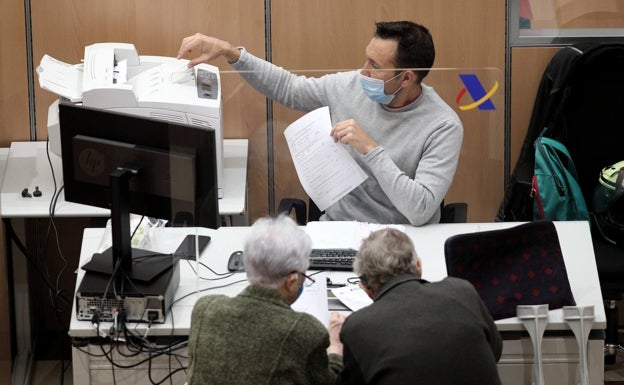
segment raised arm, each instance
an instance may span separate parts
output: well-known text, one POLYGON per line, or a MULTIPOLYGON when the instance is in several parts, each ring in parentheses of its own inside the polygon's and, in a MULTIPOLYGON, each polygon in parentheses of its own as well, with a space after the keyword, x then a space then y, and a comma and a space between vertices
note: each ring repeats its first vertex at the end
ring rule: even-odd
POLYGON ((199 55, 200 56, 190 59, 188 66, 191 67, 201 63, 208 63, 221 56, 225 57, 228 62, 233 63, 237 61, 240 57, 240 50, 229 42, 198 33, 183 39, 177 56, 178 60, 182 58, 194 51, 198 51, 199 55))

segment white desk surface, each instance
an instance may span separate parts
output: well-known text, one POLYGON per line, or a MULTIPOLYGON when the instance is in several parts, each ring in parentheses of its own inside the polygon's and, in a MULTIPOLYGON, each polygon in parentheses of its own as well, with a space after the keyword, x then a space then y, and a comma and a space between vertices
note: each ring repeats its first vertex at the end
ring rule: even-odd
MULTIPOLYGON (((0 171, 4 170, 0 192, 0 216, 7 218, 26 218, 45 217, 49 216, 49 206, 54 190, 54 179, 58 190, 62 184, 62 161, 60 157, 50 152, 50 159, 54 172, 54 178, 51 170, 46 149, 46 142, 40 142, 13 142, 8 152, 0 152, 0 157, 6 164, 3 168, 0 163, 0 171), (21 196, 22 189, 27 188, 31 194, 37 185, 44 195, 40 197, 25 198, 21 196)), ((224 197, 219 200, 219 210, 221 215, 239 215, 245 212, 246 206, 247 160, 248 139, 225 139, 224 144, 224 197)), ((111 214, 109 210, 65 201, 63 192, 56 204, 55 215, 59 217, 107 217, 111 214)))
MULTIPOLYGON (((606 321, 590 235, 587 222, 557 222, 556 225, 574 297, 579 306, 594 305, 595 317, 592 329, 605 329, 606 321)), ((172 335, 185 335, 189 333, 191 312, 196 299, 204 295, 215 294, 236 295, 247 285, 244 273, 235 273, 221 279, 204 267, 199 266, 200 280, 192 269, 197 267, 195 262, 181 261, 181 278, 175 299, 184 298, 175 303, 173 310, 174 320, 169 316, 165 324, 153 324, 150 331, 150 335, 172 335)), ((450 236, 455 234, 497 229, 515 225, 518 223, 469 223, 467 224, 443 224, 420 227, 407 227, 406 232, 414 241, 423 262, 423 278, 433 282, 446 277, 446 266, 444 256, 444 241, 450 236)), ((199 260, 218 273, 227 273, 227 261, 231 253, 236 250, 241 250, 248 227, 222 227, 217 230, 201 228, 170 228, 158 229, 168 235, 153 237, 159 243, 154 245, 154 249, 163 252, 173 252, 184 236, 188 232, 209 235, 213 238, 199 260)), ((104 229, 85 229, 81 252, 81 266, 97 251, 104 229)), ((73 337, 91 337, 96 334, 90 322, 76 320, 75 300, 69 333, 73 337)), ((569 329, 562 317, 562 309, 550 310, 547 330, 556 330, 569 329)), ((496 321, 499 331, 516 331, 524 329, 516 317, 496 321)), ((343 282, 354 273, 327 273, 335 284, 343 282)), ((145 330, 147 324, 136 324, 136 331, 145 330)), ((83 270, 78 269, 77 278, 79 283, 84 273, 83 270)))

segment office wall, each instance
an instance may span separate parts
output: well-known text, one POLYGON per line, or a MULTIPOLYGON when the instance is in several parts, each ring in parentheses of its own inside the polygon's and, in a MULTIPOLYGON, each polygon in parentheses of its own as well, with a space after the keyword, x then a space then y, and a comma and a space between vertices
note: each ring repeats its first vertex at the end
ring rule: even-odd
MULTIPOLYGON (((0 147, 7 146, 11 141, 28 139, 28 98, 26 74, 26 61, 24 31, 24 16, 23 1, 0 1, 0 14, 2 18, 0 25, 0 147)), ((10 384, 12 363, 9 303, 9 299, 7 264, 4 242, 0 242, 0 249, 0 384, 10 384)), ((1 226, 2 234, 4 234, 4 226, 1 226)))
MULTIPOLYGON (((189 1, 157 0, 86 2, 71 0, 60 0, 52 2, 33 2, 33 49, 37 64, 45 53, 68 63, 79 63, 83 56, 84 46, 98 42, 124 42, 133 43, 140 55, 176 56, 182 38, 200 32, 235 42, 243 41, 249 49, 264 55, 264 0, 247 1, 193 0, 189 1)), ((240 77, 226 72, 231 70, 223 59, 214 63, 223 70, 224 94, 229 97, 223 103, 223 126, 225 138, 250 138, 249 172, 249 188, 253 192, 250 204, 252 215, 256 217, 268 212, 267 196, 266 159, 265 100, 252 92, 251 88, 240 84, 240 77)), ((46 125, 47 107, 54 99, 55 95, 36 87, 36 94, 38 138, 45 139, 47 135, 46 125)))
MULTIPOLYGON (((358 68, 363 62, 363 51, 372 34, 374 20, 412 19, 428 26, 434 35, 437 49, 436 67, 483 67, 504 68, 504 5, 495 0, 484 1, 476 8, 472 2, 435 1, 358 1, 358 8, 347 2, 323 1, 313 2, 273 0, 271 8, 272 53, 274 62, 286 68, 297 70, 358 68)), ((36 64, 45 53, 69 63, 79 63, 85 45, 104 41, 133 42, 141 55, 175 55, 182 37, 198 31, 220 37, 245 46, 259 56, 264 56, 264 2, 258 0, 250 2, 192 1, 181 4, 171 1, 134 1, 129 9, 127 2, 88 3, 65 0, 57 2, 35 2, 32 7, 33 41, 33 54, 36 64)), ((265 101, 247 86, 239 83, 239 79, 223 61, 218 61, 224 80, 224 96, 235 95, 224 101, 224 137, 229 138, 250 138, 249 182, 250 196, 249 208, 252 220, 269 212, 268 179, 265 101)), ((472 135, 480 123, 467 120, 462 162, 446 201, 466 201, 470 204, 469 221, 485 221, 493 219, 502 192, 502 121, 496 132, 501 138, 495 141, 500 144, 491 158, 501 164, 495 172, 482 172, 481 159, 464 154, 472 149, 479 153, 484 138, 472 135)), ((282 130, 299 115, 280 106, 274 106, 275 203, 284 196, 304 196, 283 139, 282 130)), ((47 107, 56 96, 35 86, 37 138, 41 140, 46 138, 47 107)))
MULTIPOLYGON (((327 0, 311 2, 283 0, 272 0, 272 22, 273 60, 276 64, 293 70, 352 69, 360 68, 364 62, 364 50, 372 37, 375 21, 390 20, 411 20, 427 26, 433 35, 436 48, 436 60, 433 67, 440 69, 459 68, 473 69, 486 67, 500 69, 501 80, 504 73, 505 21, 505 4, 500 1, 461 2, 450 0, 431 1, 427 0, 359 0, 355 8, 351 2, 327 0)), ((483 122, 483 116, 471 113, 460 115, 464 124, 464 144, 455 180, 446 198, 447 202, 464 201, 469 203, 469 221, 492 221, 502 197, 503 183, 503 105, 501 97, 498 111, 500 119, 492 125, 483 122), (496 143, 493 149, 488 143, 496 143)), ((276 200, 290 196, 306 197, 297 179, 282 132, 284 128, 301 114, 275 105, 274 132, 276 180, 276 200)), ((424 80, 440 93, 444 84, 435 78, 440 75, 434 71, 424 80)), ((459 89, 452 89, 453 99, 459 89)), ((447 103, 456 104, 446 96, 447 103)), ((501 87, 499 95, 505 93, 501 87)))
POLYGON ((26 40, 24 34, 25 29, 24 8, 23 1, 0 1, 0 12, 2 19, 0 26, 0 146, 7 147, 13 141, 29 139, 28 102, 28 91, 26 65, 26 40))
MULTIPOLYGON (((83 2, 62 0, 51 2, 32 2, 32 33, 33 55, 36 67, 44 53, 69 63, 79 63, 83 55, 84 46, 97 42, 130 42, 135 44, 140 54, 175 56, 183 37, 200 31, 234 41, 245 41, 248 47, 257 52, 264 52, 264 0, 218 1, 132 1, 83 2)), ((0 146, 8 147, 12 141, 30 139, 28 112, 28 98, 25 39, 24 2, 20 0, 1 1, 2 20, 0 39, 0 146)), ((224 80, 234 96, 224 102, 225 128, 227 138, 252 138, 249 161, 257 171, 249 177, 253 184, 254 197, 259 203, 258 212, 267 212, 266 155, 266 124, 265 101, 251 89, 239 86, 240 77, 229 74, 224 80), (259 100, 253 106, 240 98, 259 100)), ((76 224, 58 221, 64 253, 71 266, 63 276, 62 286, 66 293, 73 293, 74 277, 71 273, 76 266, 82 228, 90 223, 76 219, 76 224)), ((11 352, 9 345, 8 301, 0 299, 0 368, 6 366, 6 370, 0 370, 0 384, 11 383, 11 352)), ((45 140, 47 136, 46 126, 48 106, 57 96, 35 86, 37 140, 45 140)), ((42 337, 66 333, 67 325, 59 327, 54 314, 41 307, 37 321, 39 330, 34 331, 42 337)), ((64 262, 56 254, 53 246, 46 249, 49 258, 45 261, 55 277, 64 262)), ((5 253, 0 253, 0 277, 7 277, 5 253)), ((0 298, 6 298, 6 279, 0 279, 0 298)), ((222 60, 215 63, 225 71, 230 67, 222 60)), ((38 352, 47 345, 40 342, 37 354, 46 356, 47 352, 38 352)), ((65 312, 61 318, 65 324, 71 312, 65 312)), ((35 277, 31 280, 32 290, 37 290, 35 277)), ((39 341, 59 341, 41 337, 39 341)))

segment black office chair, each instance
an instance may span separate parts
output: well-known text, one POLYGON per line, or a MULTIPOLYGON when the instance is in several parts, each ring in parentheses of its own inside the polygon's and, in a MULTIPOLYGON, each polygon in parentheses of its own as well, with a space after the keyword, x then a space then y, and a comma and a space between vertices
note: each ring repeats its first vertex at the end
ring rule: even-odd
POLYGON ((516 306, 521 305, 533 305, 548 304, 550 309, 557 309, 562 307, 575 305, 556 229, 552 221, 535 221, 521 224, 509 228, 460 234, 449 237, 445 242, 444 252, 448 275, 464 279, 472 283, 495 320, 516 316, 516 306))
MULTIPOLYGON (((313 200, 309 199, 308 206, 303 200, 296 198, 285 198, 280 201, 278 208, 278 213, 285 213, 289 216, 294 209, 296 221, 300 225, 304 225, 310 221, 318 221, 320 217, 323 213, 314 202, 313 200)), ((440 223, 467 223, 467 213, 468 205, 464 202, 456 202, 444 205, 444 200, 441 204, 441 216, 440 223)))

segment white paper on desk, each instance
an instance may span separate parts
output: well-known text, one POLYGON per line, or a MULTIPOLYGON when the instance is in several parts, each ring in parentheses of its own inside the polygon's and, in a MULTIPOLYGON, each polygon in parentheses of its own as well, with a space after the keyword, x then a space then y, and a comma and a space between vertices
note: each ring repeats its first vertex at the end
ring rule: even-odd
POLYGON ((82 64, 76 65, 71 65, 53 58, 45 54, 36 70, 38 77, 40 87, 68 99, 72 102, 78 102, 82 100, 82 88, 83 68, 82 64))
POLYGON ((346 306, 353 311, 356 311, 371 304, 373 301, 361 287, 357 284, 348 284, 348 285, 341 287, 331 289, 334 296, 338 299, 346 306))
POLYGON ((291 124, 284 133, 300 182, 306 192, 322 211, 337 201, 363 182, 367 177, 364 171, 354 160, 341 142, 334 142, 330 134, 332 126, 328 107, 323 107, 308 113, 291 124))
POLYGON ((293 310, 307 313, 313 316, 326 326, 329 326, 329 308, 327 294, 327 288, 326 273, 318 273, 313 276, 315 283, 308 287, 304 287, 301 296, 290 306, 293 310))
POLYGON ((376 224, 364 222, 350 221, 313 221, 307 223, 305 230, 312 240, 312 248, 350 248, 358 250, 363 239, 369 236, 371 232, 386 228, 394 228, 405 233, 405 226, 392 224, 376 224))

